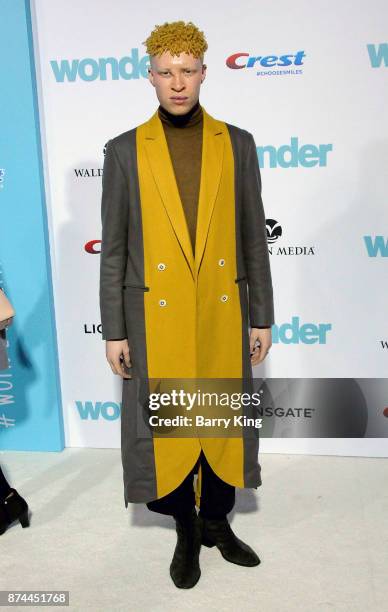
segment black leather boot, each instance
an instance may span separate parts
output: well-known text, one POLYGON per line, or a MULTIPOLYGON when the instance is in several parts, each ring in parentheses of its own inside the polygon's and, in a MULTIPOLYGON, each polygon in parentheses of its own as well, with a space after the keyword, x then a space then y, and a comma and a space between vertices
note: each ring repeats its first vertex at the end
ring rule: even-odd
POLYGON ((4 497, 0 498, 0 536, 4 533, 9 525, 16 520, 19 520, 23 528, 28 527, 29 525, 28 504, 19 494, 15 489, 11 488, 9 491, 4 497))
POLYGON ((232 530, 227 518, 220 520, 203 518, 200 514, 199 519, 201 526, 202 540, 202 544, 208 547, 217 546, 223 556, 226 560, 239 565, 246 566, 255 566, 259 564, 260 560, 258 556, 251 547, 239 539, 232 530))
POLYGON ((201 574, 199 563, 199 556, 201 544, 201 533, 199 521, 196 510, 193 508, 191 513, 183 517, 174 516, 176 522, 177 542, 170 568, 170 575, 175 585, 179 588, 192 588, 198 581, 201 574))

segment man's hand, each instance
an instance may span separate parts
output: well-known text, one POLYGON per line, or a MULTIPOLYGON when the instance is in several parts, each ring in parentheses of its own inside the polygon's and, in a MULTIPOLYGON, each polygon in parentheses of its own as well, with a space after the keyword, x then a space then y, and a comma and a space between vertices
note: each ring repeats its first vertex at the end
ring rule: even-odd
POLYGON ((254 366, 262 362, 265 358, 269 350, 272 345, 272 337, 271 328, 251 328, 250 337, 250 343, 251 365, 254 366), (256 341, 259 341, 260 346, 255 346, 256 341))
POLYGON ((128 379, 132 378, 131 376, 125 373, 124 364, 129 368, 131 367, 130 355, 128 342, 127 338, 122 340, 106 340, 106 356, 111 368, 113 373, 119 375, 123 378, 128 379), (123 361, 119 359, 123 357, 123 361))

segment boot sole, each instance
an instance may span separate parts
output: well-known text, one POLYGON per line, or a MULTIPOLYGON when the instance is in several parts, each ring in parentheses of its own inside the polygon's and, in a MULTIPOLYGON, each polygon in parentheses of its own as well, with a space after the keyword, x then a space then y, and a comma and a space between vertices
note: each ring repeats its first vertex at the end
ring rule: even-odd
POLYGON ((224 555, 220 549, 219 549, 221 554, 223 558, 229 562, 240 566, 247 567, 254 567, 258 566, 261 562, 261 560, 260 559, 257 563, 251 564, 239 563, 228 558, 224 556, 224 555))
MULTIPOLYGON (((224 555, 221 549, 217 547, 221 554, 223 558, 229 562, 234 563, 234 564, 246 567, 254 567, 260 564, 262 560, 260 560, 256 563, 253 564, 249 564, 239 563, 228 558, 224 555)), ((210 548, 216 546, 216 544, 206 539, 202 539, 202 544, 210 548)))
POLYGON ((200 572, 198 577, 196 581, 192 584, 187 586, 179 586, 174 580, 171 574, 170 572, 170 575, 171 579, 175 586, 180 589, 189 589, 194 587, 198 582, 201 576, 201 572, 200 572))

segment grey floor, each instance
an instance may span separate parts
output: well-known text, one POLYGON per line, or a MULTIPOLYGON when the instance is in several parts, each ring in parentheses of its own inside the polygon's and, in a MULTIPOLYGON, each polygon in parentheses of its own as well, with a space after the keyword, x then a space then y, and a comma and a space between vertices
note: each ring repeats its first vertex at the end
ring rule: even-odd
POLYGON ((120 452, 116 450, 82 449, 67 449, 61 453, 0 452, 0 463, 10 481, 27 500, 32 511, 30 528, 24 529, 16 522, 0 538, 0 590, 70 590, 70 610, 122 610, 170 612, 174 610, 234 611, 289 612, 297 611, 376 612, 388 610, 388 459, 261 454, 263 485, 257 490, 237 490, 237 503, 229 518, 235 534, 254 547, 263 562, 257 567, 245 568, 226 562, 217 549, 202 547, 200 557, 202 577, 194 589, 178 590, 171 581, 168 570, 176 540, 173 519, 151 512, 142 504, 124 506, 120 452))

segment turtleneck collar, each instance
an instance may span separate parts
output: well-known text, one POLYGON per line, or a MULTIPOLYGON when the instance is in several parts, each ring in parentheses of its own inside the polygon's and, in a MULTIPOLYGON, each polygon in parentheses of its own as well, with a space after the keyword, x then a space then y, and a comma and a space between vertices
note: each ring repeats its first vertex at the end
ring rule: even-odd
POLYGON ((202 108, 198 100, 194 106, 186 113, 182 115, 175 115, 171 113, 161 105, 159 105, 158 110, 158 114, 163 124, 170 126, 181 128, 186 127, 190 127, 199 123, 203 120, 203 113, 202 108))

